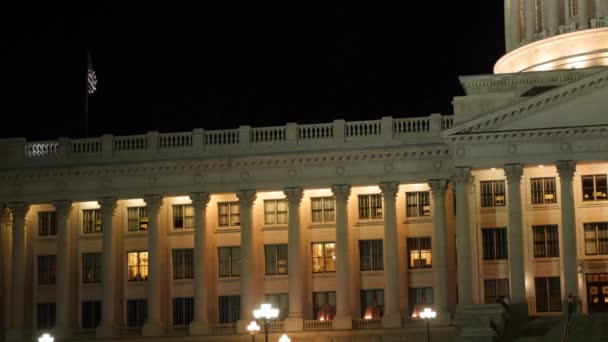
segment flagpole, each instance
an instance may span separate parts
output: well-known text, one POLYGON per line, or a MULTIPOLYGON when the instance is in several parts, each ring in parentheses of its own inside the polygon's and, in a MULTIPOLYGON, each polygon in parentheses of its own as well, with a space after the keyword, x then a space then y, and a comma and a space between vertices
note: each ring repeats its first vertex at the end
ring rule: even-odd
POLYGON ((90 52, 87 48, 87 69, 85 75, 85 106, 84 115, 85 113, 84 122, 84 132, 85 138, 88 138, 88 115, 89 93, 89 88, 88 84, 89 80, 89 71, 91 67, 91 59, 90 52))

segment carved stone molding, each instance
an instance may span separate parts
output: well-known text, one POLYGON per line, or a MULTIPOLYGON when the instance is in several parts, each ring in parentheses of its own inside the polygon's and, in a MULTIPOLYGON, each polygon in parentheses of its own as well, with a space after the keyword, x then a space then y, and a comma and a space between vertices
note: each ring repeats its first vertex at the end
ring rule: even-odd
POLYGON ((503 167, 504 173, 506 177, 509 184, 518 183, 521 181, 521 177, 523 176, 523 168, 522 164, 514 163, 516 164, 505 164, 503 167))
POLYGON ((254 190, 239 190, 235 192, 238 199, 239 204, 241 208, 251 208, 257 197, 256 191, 254 190))
POLYGON ((163 199, 162 195, 145 195, 143 198, 144 202, 145 202, 148 209, 148 215, 151 216, 159 212, 159 211, 163 204, 163 199))
POLYGON ((455 184, 462 184, 469 185, 472 179, 471 168, 469 167, 456 167, 453 172, 452 179, 453 180, 455 184))
POLYGON ((299 206, 303 197, 303 188, 299 187, 291 187, 289 188, 284 188, 283 191, 286 196, 289 205, 292 206, 299 206))
POLYGON ((103 197, 105 198, 101 198, 97 201, 101 208, 101 211, 103 215, 107 214, 114 215, 116 207, 117 207, 117 199, 114 197, 103 197))
POLYGON ((560 177, 560 179, 565 180, 569 180, 571 181, 573 179, 574 173, 576 170, 576 163, 577 162, 569 160, 571 161, 557 161, 556 164, 557 171, 560 177))
POLYGON ((399 183, 394 181, 389 181, 385 182, 381 182, 378 187, 382 190, 382 194, 385 201, 395 201, 396 197, 399 187, 399 183))
POLYGON ((349 197, 351 193, 351 186, 347 184, 343 184, 339 185, 332 185, 331 188, 332 192, 334 195, 337 201, 341 201, 348 202, 349 197))
POLYGON ((195 209, 198 208, 206 209, 207 206, 210 200, 210 194, 206 192, 198 192, 196 193, 190 193, 189 198, 190 198, 195 209))
POLYGON ((55 207, 56 213, 58 217, 58 220, 66 220, 68 217, 72 209, 72 201, 68 200, 55 200, 57 201, 53 201, 53 206, 55 207))
POLYGON ((12 202, 8 204, 8 208, 12 211, 13 217, 20 217, 25 218, 30 208, 30 207, 27 203, 23 202, 12 202))
POLYGON ((444 197, 446 193, 447 190, 448 180, 444 179, 432 179, 428 181, 429 186, 431 189, 432 195, 435 197, 444 197))

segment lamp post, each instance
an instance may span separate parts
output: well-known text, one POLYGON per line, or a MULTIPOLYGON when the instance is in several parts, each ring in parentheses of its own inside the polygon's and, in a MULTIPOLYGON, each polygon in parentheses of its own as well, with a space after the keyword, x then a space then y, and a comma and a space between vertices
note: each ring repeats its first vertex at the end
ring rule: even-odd
POLYGON ((265 342, 268 342, 268 327, 270 320, 273 320, 277 318, 279 314, 279 309, 273 308, 271 304, 261 304, 260 309, 254 310, 253 313, 255 318, 261 320, 264 324, 265 342))
POLYGON ((54 338, 50 335, 48 333, 44 333, 41 337, 38 338, 38 342, 53 342, 54 340, 54 338))
POLYGON ((424 308, 424 310, 419 314, 420 318, 424 319, 426 321, 427 327, 427 341, 430 342, 430 320, 435 318, 437 313, 432 310, 433 309, 428 308, 424 308))
POLYGON ((279 342, 291 342, 290 338, 285 334, 284 334, 280 337, 279 342))
POLYGON ((259 333, 260 329, 260 327, 255 321, 251 321, 251 323, 247 326, 246 330, 247 329, 252 337, 252 342, 255 342, 255 336, 259 333))

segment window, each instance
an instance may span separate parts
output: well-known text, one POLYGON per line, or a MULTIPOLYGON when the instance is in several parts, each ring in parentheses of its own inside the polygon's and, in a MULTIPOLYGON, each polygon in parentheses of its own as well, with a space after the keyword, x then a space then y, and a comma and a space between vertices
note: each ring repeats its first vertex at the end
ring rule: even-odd
POLYGON ((42 331, 47 331, 52 329, 55 327, 56 309, 56 303, 37 303, 37 330, 42 331))
POLYGON ((135 299, 133 300, 127 300, 127 327, 142 327, 147 319, 147 299, 135 299))
POLYGON ((432 262, 431 237, 418 237, 414 238, 407 238, 407 242, 409 261, 409 269, 424 268, 432 268, 432 262))
POLYGON ((88 209, 83 211, 83 233, 85 234, 98 233, 102 233, 102 228, 101 213, 99 209, 88 209))
POLYGON ((374 289, 372 290, 361 290, 360 294, 361 296, 361 308, 362 318, 367 319, 374 319, 383 317, 384 303, 384 291, 381 289, 374 289))
POLYGON ((265 220, 265 224, 287 224, 287 202, 285 198, 281 200, 264 200, 265 220))
POLYGON ((288 249, 287 244, 275 244, 271 245, 265 245, 266 275, 288 274, 288 249))
POLYGON ((137 252, 128 252, 128 281, 146 281, 148 278, 148 251, 141 251, 137 252))
POLYGON ((543 19, 542 8, 542 0, 535 0, 535 32, 542 32, 543 19))
POLYGON ((41 255, 37 257, 38 263, 38 285, 50 285, 55 284, 56 278, 56 255, 41 255))
POLYGON ((236 323, 240 318, 240 296, 219 296, 219 324, 225 324, 236 323))
POLYGON ((508 258, 507 241, 507 229, 503 227, 503 228, 482 228, 483 250, 483 260, 499 260, 508 258))
POLYGON ((172 301, 173 321, 172 322, 174 326, 185 326, 189 324, 193 320, 194 308, 194 302, 192 297, 182 297, 178 298, 173 298, 172 301))
POLYGON ((279 309, 279 315, 278 320, 284 320, 287 316, 289 312, 289 307, 288 294, 265 294, 265 303, 268 303, 272 305, 272 307, 279 309))
POLYGON ((490 207, 505 206, 505 180, 499 180, 497 181, 484 181, 480 182, 481 200, 481 207, 490 207))
POLYGON ((536 312, 561 312, 561 296, 560 277, 540 277, 535 279, 536 303, 536 312))
POLYGON ((102 278, 102 253, 82 253, 82 283, 96 283, 101 282, 102 278))
POLYGON ((538 226, 533 226, 534 252, 534 258, 559 257, 559 244, 558 229, 557 225, 542 225, 538 226))
POLYGON ((607 192, 608 194, 607 176, 605 175, 586 175, 581 177, 582 179, 583 201, 594 201, 607 200, 608 198, 607 192))
POLYGON ((219 263, 219 277, 235 277, 240 276, 240 247, 218 247, 219 263))
POLYGON ((127 208, 128 224, 128 231, 148 231, 148 212, 147 207, 133 207, 131 208, 127 208))
POLYGON ((313 273, 335 272, 335 242, 327 242, 323 243, 312 243, 312 261, 313 273))
POLYGON ((315 198, 311 198, 312 222, 331 222, 335 221, 334 197, 317 197, 315 198))
POLYGON ((240 207, 238 202, 227 202, 223 203, 218 203, 218 225, 221 227, 235 227, 240 226, 240 207))
POLYGON ((173 229, 194 229, 194 209, 192 205, 173 205, 173 229))
POLYGON ((381 194, 374 194, 370 195, 358 195, 359 205, 359 219, 382 219, 382 201, 381 194))
POLYGON ((82 328, 87 329, 92 329, 96 328, 99 324, 101 320, 101 301, 82 301, 81 304, 81 322, 82 328))
POLYGON ((383 240, 359 240, 360 264, 360 271, 383 270, 383 240))
POLYGON ((406 205, 407 217, 417 217, 430 216, 430 195, 428 191, 423 192, 406 192, 406 205))
POLYGON ((411 312, 414 317, 418 317, 419 312, 423 310, 426 307, 430 307, 433 303, 433 287, 425 287, 423 288, 409 288, 409 312, 411 312))
POLYGON ((573 17, 578 15, 578 1, 580 0, 569 0, 569 4, 570 16, 573 17))
POLYGON ((551 177, 547 178, 531 178, 531 204, 546 204, 557 203, 556 190, 556 182, 555 177, 551 177))
POLYGON ((584 223, 585 243, 585 251, 586 255, 604 255, 608 254, 608 222, 599 222, 595 223, 584 223))
POLYGON ((313 314, 315 319, 322 321, 329 320, 333 320, 336 312, 336 294, 335 290, 330 292, 313 292, 313 314))
POLYGON ((39 236, 53 236, 57 234, 56 214, 53 210, 49 212, 39 212, 38 214, 39 222, 38 220, 39 226, 39 236))
POLYGON ((501 302, 505 297, 509 297, 509 279, 485 279, 484 282, 484 286, 485 304, 493 304, 501 302))
POLYGON ((173 273, 173 279, 193 279, 193 249, 172 249, 173 273))

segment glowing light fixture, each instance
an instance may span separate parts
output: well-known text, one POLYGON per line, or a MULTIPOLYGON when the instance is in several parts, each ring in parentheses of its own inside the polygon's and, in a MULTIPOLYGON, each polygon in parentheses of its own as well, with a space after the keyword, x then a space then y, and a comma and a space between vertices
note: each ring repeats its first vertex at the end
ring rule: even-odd
POLYGON ((426 320, 427 326, 427 341, 430 342, 430 320, 435 318, 437 313, 430 308, 424 308, 424 309, 419 315, 422 319, 426 320))
POLYGON ((492 167, 491 170, 494 171, 497 169, 494 167, 492 167))
POLYGON ((265 341, 268 342, 268 336, 269 324, 270 320, 276 319, 279 315, 279 309, 273 308, 271 304, 261 304, 260 309, 253 310, 254 317, 260 320, 264 323, 264 327, 265 341))
POLYGON ((284 334, 280 337, 279 342, 291 342, 290 338, 285 334, 284 334))
POLYGON ((44 333, 41 337, 38 338, 38 342, 54 342, 54 338, 50 335, 48 333, 44 333))
POLYGON ((537 167, 541 168, 544 168, 544 165, 541 164, 537 167))

